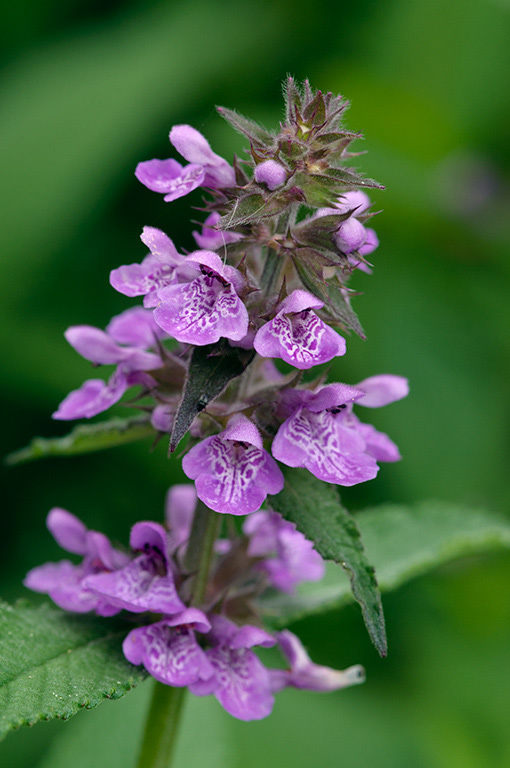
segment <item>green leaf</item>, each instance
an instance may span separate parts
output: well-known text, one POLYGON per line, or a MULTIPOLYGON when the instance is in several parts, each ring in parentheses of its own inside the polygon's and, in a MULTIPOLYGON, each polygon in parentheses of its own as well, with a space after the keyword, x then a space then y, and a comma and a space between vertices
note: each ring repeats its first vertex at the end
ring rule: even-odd
MULTIPOLYGON (((367 555, 376 568, 378 581, 381 591, 388 591, 443 564, 459 558, 484 552, 510 548, 510 522, 496 513, 482 509, 474 509, 449 502, 425 501, 413 506, 393 505, 389 504, 365 510, 356 514, 356 521, 362 533, 367 555)), ((342 606, 351 600, 349 585, 339 566, 334 563, 326 563, 326 577, 319 583, 303 583, 293 596, 279 595, 264 601, 264 608, 272 614, 279 625, 315 613, 342 606)))
POLYGON ((321 270, 320 265, 314 264, 319 260, 310 258, 311 250, 302 248, 295 253, 294 264, 299 277, 305 288, 325 303, 323 310, 331 317, 331 321, 338 323, 358 334, 363 339, 367 338, 356 314, 344 296, 340 282, 336 276, 326 280, 318 274, 318 266, 321 270))
POLYGON ((13 465, 51 456, 66 456, 87 453, 102 450, 155 435, 155 432, 147 416, 138 416, 126 419, 116 418, 108 421, 89 424, 82 424, 76 427, 67 436, 52 438, 34 438, 28 446, 8 455, 5 460, 7 464, 13 465))
POLYGON ((81 708, 93 708, 107 698, 119 698, 146 678, 145 673, 129 664, 122 655, 121 644, 129 629, 116 620, 70 615, 45 604, 35 607, 25 604, 13 606, 0 602, 0 739, 12 728, 54 718, 68 719, 81 708))
POLYGON ((287 468, 285 472, 285 487, 281 493, 271 498, 270 505, 284 517, 294 523, 297 527, 314 545, 323 558, 339 563, 349 576, 353 596, 361 606, 363 617, 371 639, 381 656, 386 656, 387 646, 382 605, 374 570, 365 555, 358 528, 353 518, 342 506, 336 487, 319 480, 306 470, 287 468))
POLYGON ((292 200, 284 194, 280 194, 271 196, 266 199, 262 194, 254 193, 241 198, 237 199, 229 212, 221 217, 216 227, 222 229, 230 229, 234 227, 272 217, 284 211, 292 200))
POLYGON ((237 111, 222 107, 216 107, 218 112, 235 130, 244 135, 253 143, 265 146, 273 143, 273 136, 263 127, 254 121, 245 117, 237 111))
POLYGON ((194 348, 190 362, 188 374, 182 398, 175 416, 170 442, 170 450, 173 451, 188 430, 195 417, 205 408, 210 401, 221 393, 232 379, 242 374, 255 355, 254 350, 246 350, 239 347, 231 347, 225 339, 217 343, 194 348))

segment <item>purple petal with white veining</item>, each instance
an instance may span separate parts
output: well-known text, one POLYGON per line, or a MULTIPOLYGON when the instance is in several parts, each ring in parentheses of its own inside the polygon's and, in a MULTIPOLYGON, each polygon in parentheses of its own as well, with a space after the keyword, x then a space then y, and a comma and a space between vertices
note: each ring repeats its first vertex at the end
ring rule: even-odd
POLYGON ((172 626, 172 621, 164 620, 159 622, 132 630, 123 641, 123 652, 128 661, 136 665, 143 664, 147 671, 156 679, 165 684, 175 686, 187 686, 197 681, 210 679, 214 674, 214 669, 205 652, 200 647, 190 626, 172 626))
POLYGON ((258 510, 268 494, 276 494, 282 490, 284 482, 283 475, 275 462, 266 451, 255 446, 235 440, 223 439, 223 433, 204 440, 190 450, 184 458, 182 464, 185 474, 196 481, 197 496, 208 506, 218 512, 238 515, 245 514, 258 510))
POLYGON ((319 364, 328 362, 337 356, 345 354, 346 344, 344 339, 317 316, 313 310, 308 309, 297 313, 286 314, 283 310, 278 313, 275 318, 260 328, 255 336, 253 344, 256 351, 263 357, 278 357, 299 369, 304 370, 319 364))
MULTIPOLYGON (((247 309, 237 295, 231 283, 216 271, 204 265, 198 267, 197 254, 207 254, 219 258, 212 252, 203 251, 191 255, 196 258, 188 257, 190 263, 196 263, 197 277, 190 282, 166 287, 157 292, 161 302, 154 312, 154 318, 160 327, 179 341, 200 346, 216 342, 222 337, 240 341, 246 334, 249 320, 247 309)), ((222 272, 226 274, 226 269, 222 267, 222 272)))
POLYGON ((288 466, 306 468, 319 479, 332 483, 348 486, 372 479, 376 476, 378 469, 375 459, 365 452, 365 441, 358 432, 345 426, 336 414, 326 411, 314 413, 306 408, 301 408, 280 426, 272 445, 272 453, 275 458, 288 466))
POLYGON ((170 571, 166 572, 165 560, 153 551, 137 557, 120 570, 110 573, 103 573, 87 577, 84 582, 85 586, 106 599, 114 605, 135 613, 150 611, 158 613, 173 614, 182 611, 185 606, 178 596, 173 577, 170 571))
MULTIPOLYGON (((236 650, 225 646, 220 646, 207 650, 207 656, 214 669, 216 685, 214 695, 227 712, 238 719, 245 721, 262 719, 271 713, 274 702, 274 697, 271 691, 271 683, 268 670, 264 667, 253 651, 244 648, 236 650)), ((193 693, 193 685, 189 688, 193 693)))

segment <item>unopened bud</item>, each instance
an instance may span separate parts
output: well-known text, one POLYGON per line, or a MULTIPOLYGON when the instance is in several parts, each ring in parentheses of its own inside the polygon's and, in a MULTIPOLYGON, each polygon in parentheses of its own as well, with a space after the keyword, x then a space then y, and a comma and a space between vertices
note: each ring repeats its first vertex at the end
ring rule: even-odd
POLYGON ((284 166, 274 160, 270 159, 256 166, 254 173, 255 181, 260 184, 264 184, 271 191, 281 186, 285 183, 287 176, 287 172, 284 166))

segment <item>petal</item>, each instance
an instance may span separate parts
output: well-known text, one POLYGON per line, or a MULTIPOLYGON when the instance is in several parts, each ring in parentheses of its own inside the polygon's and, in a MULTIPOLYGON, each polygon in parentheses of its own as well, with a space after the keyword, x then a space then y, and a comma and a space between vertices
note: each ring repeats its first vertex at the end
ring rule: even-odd
POLYGON ((76 516, 61 508, 52 508, 47 517, 46 523, 49 530, 54 538, 61 547, 69 552, 83 556, 87 553, 88 549, 87 535, 88 531, 86 527, 76 516))
POLYGON ((279 633, 278 641, 281 649, 287 658, 291 666, 291 670, 287 672, 287 679, 282 676, 279 681, 280 685, 273 687, 273 691, 283 687, 281 683, 298 688, 322 692, 327 692, 340 689, 364 682, 365 678, 364 669, 359 664, 342 671, 335 670, 328 667, 314 664, 310 659, 298 637, 287 630, 279 633))
POLYGON ((226 286, 213 274, 202 274, 189 283, 167 287, 158 293, 162 302, 154 312, 154 318, 160 327, 179 341, 198 345, 204 345, 216 342, 222 337, 238 340, 246 335, 248 327, 248 312, 231 286, 226 286))
POLYGON ((246 721, 262 719, 271 713, 274 702, 274 697, 270 688, 270 679, 268 671, 251 650, 245 649, 234 650, 227 647, 219 647, 207 651, 208 658, 214 668, 217 685, 214 694, 225 710, 238 719, 246 721))
POLYGON ((239 515, 257 511, 260 507, 268 494, 276 494, 282 490, 284 483, 283 476, 275 461, 266 452, 251 445, 246 446, 229 440, 222 440, 220 435, 206 439, 192 448, 183 459, 182 467, 187 476, 196 480, 197 495, 204 503, 217 512, 239 515))
POLYGON ((25 586, 34 591, 45 593, 62 609, 79 613, 84 613, 95 609, 99 601, 97 596, 84 586, 84 571, 81 565, 75 565, 65 560, 57 563, 48 563, 30 570, 24 581, 25 586))
POLYGON ((196 488, 191 484, 178 484, 170 488, 167 493, 165 507, 165 518, 170 532, 169 541, 169 550, 172 552, 176 550, 189 539, 193 517, 197 503, 196 488))
POLYGON ((306 468, 319 479, 332 483, 348 486, 372 479, 376 476, 378 469, 375 459, 364 452, 365 442, 355 430, 346 429, 339 419, 335 419, 334 415, 326 411, 315 414, 303 407, 281 425, 273 441, 272 452, 276 459, 289 466, 306 468))
POLYGON ((148 294, 171 283, 173 279, 175 269, 171 265, 161 263, 154 256, 147 256, 141 264, 124 265, 111 271, 110 274, 110 284, 119 292, 130 297, 134 297, 148 294))
POLYGON ((145 226, 140 237, 142 241, 149 249, 154 256, 162 263, 176 266, 182 262, 184 257, 179 254, 172 240, 162 230, 149 226, 145 226))
POLYGON ((331 328, 322 321, 313 311, 303 311, 298 314, 286 315, 281 311, 273 320, 263 326, 257 333, 254 340, 254 348, 262 357, 280 357, 286 362, 301 370, 308 369, 316 365, 328 362, 336 356, 345 354, 346 348, 345 340, 331 328))
POLYGON ((170 573, 163 576, 158 573, 153 557, 149 555, 140 555, 123 568, 111 573, 104 573, 88 576, 84 581, 85 585, 117 607, 136 613, 151 611, 158 613, 173 614, 182 611, 185 607, 178 596, 173 577, 170 573))
POLYGON ((78 389, 71 392, 61 403, 56 412, 52 414, 52 418, 63 420, 67 420, 83 418, 90 418, 106 410, 121 399, 128 386, 128 381, 125 374, 118 368, 107 383, 100 379, 88 380, 78 389))
POLYGON ((152 312, 139 306, 127 310, 112 318, 106 329, 107 333, 118 343, 146 349, 154 345, 157 338, 163 335, 161 330, 154 320, 152 312))
POLYGON ((140 182, 153 191, 165 194, 165 200, 169 201, 185 195, 202 184, 205 173, 203 168, 199 165, 188 165, 183 168, 180 163, 172 159, 161 160, 155 159, 139 163, 135 171, 135 175, 140 182))
POLYGON ((231 417, 226 428, 221 434, 221 438, 250 444, 260 449, 264 448, 260 432, 253 422, 247 418, 244 414, 239 413, 231 417))
POLYGON ((167 619, 159 622, 132 630, 123 641, 123 652, 128 661, 134 664, 143 664, 147 671, 156 679, 165 684, 175 686, 186 686, 198 680, 212 678, 214 670, 204 651, 199 646, 192 630, 188 628, 173 628, 167 619))
POLYGON ((72 326, 67 329, 64 334, 67 341, 81 356, 90 361, 97 364, 115 364, 124 360, 130 353, 121 347, 105 332, 95 327, 84 325, 72 326))
POLYGON ((283 300, 279 306, 279 310, 285 312, 285 314, 297 312, 301 312, 308 309, 321 309, 324 305, 324 303, 306 290, 298 289, 293 291, 283 300))
POLYGON ((245 237, 240 233, 216 229, 215 226, 219 221, 221 217, 218 212, 212 212, 206 219, 203 224, 201 233, 195 231, 192 233, 200 249, 211 250, 215 250, 230 243, 237 242, 245 237))
POLYGON ((388 374, 382 374, 365 379, 357 385, 366 394, 356 402, 356 403, 370 408, 381 407, 401 399, 407 396, 409 392, 409 385, 408 380, 404 377, 388 374))
POLYGON ((395 462, 400 460, 401 456, 397 445, 384 433, 380 432, 372 425, 359 422, 358 429, 365 440, 366 444, 366 452, 372 456, 378 461, 389 462, 395 462))

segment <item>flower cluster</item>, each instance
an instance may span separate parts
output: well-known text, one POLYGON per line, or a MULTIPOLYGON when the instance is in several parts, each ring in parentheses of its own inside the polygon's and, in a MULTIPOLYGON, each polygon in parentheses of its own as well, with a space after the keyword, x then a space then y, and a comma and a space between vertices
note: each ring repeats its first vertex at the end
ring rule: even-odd
POLYGON ((123 644, 124 655, 132 664, 142 665, 157 680, 170 686, 186 686, 196 695, 213 695, 230 714, 242 720, 260 719, 271 713, 275 693, 288 686, 318 691, 330 691, 363 682, 364 672, 358 665, 339 672, 313 663, 297 637, 288 630, 270 633, 261 627, 260 605, 256 600, 270 587, 291 593, 300 581, 322 579, 324 561, 293 525, 272 511, 260 511, 247 518, 240 535, 232 539, 218 541, 210 579, 201 605, 189 605, 190 574, 186 570, 187 551, 197 499, 194 486, 177 484, 168 491, 166 507, 166 525, 145 521, 135 524, 131 531, 129 552, 115 549, 103 534, 88 530, 73 514, 55 507, 48 515, 47 525, 57 542, 66 550, 84 558, 78 565, 66 560, 37 567, 27 574, 25 583, 30 589, 47 594, 63 609, 80 613, 92 611, 102 616, 111 616, 123 610, 138 616, 138 625, 127 634, 123 644), (266 667, 252 649, 256 647, 268 648, 278 645, 287 665, 284 669, 266 667), (234 619, 242 618, 241 627, 234 619))
POLYGON ((376 185, 342 164, 351 157, 347 147, 357 135, 343 129, 340 120, 347 102, 330 94, 313 93, 306 82, 301 92, 290 78, 287 90, 287 120, 275 135, 235 113, 221 108, 221 114, 250 139, 250 159, 232 165, 212 151, 206 139, 190 125, 173 126, 169 141, 188 164, 183 166, 174 159, 139 162, 135 175, 145 186, 172 201, 200 187, 208 193, 203 231, 193 233, 199 249, 183 256, 165 232, 145 226, 141 239, 151 252, 140 263, 120 266, 109 275, 113 288, 129 297, 143 296, 143 304, 114 317, 105 332, 86 326, 70 327, 65 337, 80 354, 97 365, 117 364, 108 382, 93 378, 66 397, 54 415, 58 419, 90 418, 118 401, 129 387, 137 385, 153 400, 147 407, 156 432, 175 434, 176 421, 186 388, 192 386, 191 367, 195 348, 206 347, 209 357, 225 355, 225 349, 249 351, 241 378, 225 381, 213 398, 197 395, 197 407, 183 464, 184 473, 196 482, 198 497, 216 512, 244 515, 258 510, 268 494, 278 494, 285 482, 278 463, 305 468, 323 481, 347 486, 375 478, 379 462, 399 460, 399 451, 389 438, 358 419, 352 406, 382 406, 407 395, 407 381, 400 376, 374 376, 354 386, 303 380, 301 375, 283 375, 275 368, 268 374, 269 361, 281 360, 301 373, 346 353, 346 340, 336 329, 361 329, 351 307, 348 280, 356 268, 371 271, 366 259, 378 245, 376 233, 366 224, 372 216, 365 188, 376 185))
POLYGON ((66 420, 93 417, 118 402, 131 386, 141 387, 133 405, 144 410, 157 438, 169 434, 171 452, 181 443, 183 471, 196 487, 176 487, 171 493, 166 527, 141 521, 131 530, 130 553, 115 550, 101 534, 92 532, 63 510, 52 510, 47 523, 58 542, 84 559, 79 566, 66 561, 37 568, 27 576, 27 586, 49 594, 63 609, 111 615, 122 610, 145 617, 125 638, 124 653, 133 664, 141 664, 162 683, 189 687, 196 695, 214 694, 230 714, 245 720, 268 715, 275 692, 285 686, 329 690, 361 681, 359 667, 340 673, 312 664, 297 638, 288 631, 273 634, 263 629, 257 599, 266 588, 288 592, 304 579, 321 579, 323 564, 312 543, 276 513, 262 507, 267 497, 281 493, 285 485, 285 467, 301 468, 325 482, 346 487, 375 478, 381 462, 395 462, 401 457, 393 440, 359 418, 358 409, 381 407, 407 396, 408 384, 404 377, 386 374, 371 376, 356 384, 328 383, 324 371, 313 379, 308 371, 346 354, 346 332, 364 333, 351 305, 350 279, 357 270, 372 271, 368 259, 378 246, 367 189, 379 186, 348 167, 350 143, 360 136, 344 129, 341 119, 347 104, 341 97, 312 91, 307 80, 301 89, 289 78, 286 91, 286 116, 275 134, 231 110, 219 109, 221 115, 250 141, 248 157, 231 164, 214 152, 205 138, 190 125, 176 125, 170 131, 170 142, 187 164, 171 158, 148 160, 137 165, 136 179, 169 202, 200 188, 205 192, 203 226, 193 233, 198 249, 181 254, 167 234, 146 226, 140 238, 149 251, 140 263, 121 265, 110 273, 110 283, 118 292, 143 301, 112 319, 105 331, 85 325, 70 327, 65 336, 78 353, 96 365, 116 365, 108 381, 92 378, 63 400, 53 418, 66 420), (242 534, 217 541, 203 594, 196 595, 197 567, 188 554, 200 516, 193 517, 195 493, 203 506, 223 515, 250 515, 242 525, 242 534), (251 648, 279 645, 290 666, 286 670, 265 668, 251 648))

